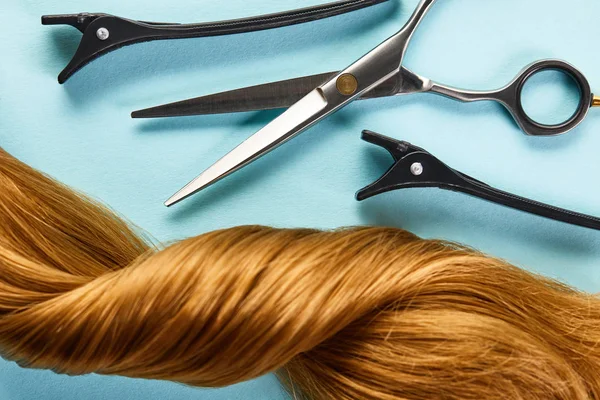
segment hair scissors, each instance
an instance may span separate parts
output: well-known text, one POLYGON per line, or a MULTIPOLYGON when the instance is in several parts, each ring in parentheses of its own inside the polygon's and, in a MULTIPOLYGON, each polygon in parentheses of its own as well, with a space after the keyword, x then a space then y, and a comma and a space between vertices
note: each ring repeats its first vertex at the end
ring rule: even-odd
POLYGON ((213 184, 256 160, 356 99, 362 99, 428 92, 446 96, 464 102, 487 100, 495 101, 503 105, 511 114, 524 133, 535 136, 550 136, 564 134, 577 126, 585 119, 591 106, 600 106, 600 99, 592 94, 589 82, 580 71, 568 63, 558 60, 542 60, 529 65, 510 83, 501 89, 490 91, 466 91, 435 83, 412 72, 402 66, 403 58, 413 34, 436 0, 421 0, 406 24, 401 30, 343 71, 317 75, 256 86, 138 111, 132 114, 133 118, 193 115, 289 107, 285 112, 213 165, 164 203, 170 206, 213 184), (580 99, 576 112, 566 121, 555 125, 541 124, 531 119, 525 112, 521 99, 522 89, 530 77, 543 70, 559 70, 572 78, 579 89, 580 99))

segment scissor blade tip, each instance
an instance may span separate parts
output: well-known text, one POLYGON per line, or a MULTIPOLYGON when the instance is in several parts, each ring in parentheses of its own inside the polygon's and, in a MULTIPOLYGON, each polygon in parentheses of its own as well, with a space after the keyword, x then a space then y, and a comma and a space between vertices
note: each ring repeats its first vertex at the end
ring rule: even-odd
POLYGON ((141 118, 158 118, 178 116, 174 113, 164 106, 155 106, 157 107, 152 107, 144 109, 134 111, 131 113, 131 117, 136 119, 141 118))
POLYGON ((141 110, 137 110, 132 112, 131 114, 131 118, 137 119, 144 118, 148 118, 151 116, 149 110, 151 109, 143 109, 141 110))
POLYGON ((165 202, 165 206, 170 207, 186 199, 196 192, 197 191, 189 191, 186 186, 186 188, 182 189, 172 196, 165 202))
POLYGON ((170 207, 174 205, 178 202, 182 200, 182 199, 177 197, 177 195, 175 195, 167 200, 164 204, 166 207, 170 207))

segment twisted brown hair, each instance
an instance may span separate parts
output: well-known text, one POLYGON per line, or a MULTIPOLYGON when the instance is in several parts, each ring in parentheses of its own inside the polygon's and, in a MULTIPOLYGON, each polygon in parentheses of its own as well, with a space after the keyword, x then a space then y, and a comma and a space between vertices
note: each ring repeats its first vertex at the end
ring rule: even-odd
POLYGON ((420 239, 402 230, 387 228, 356 228, 330 232, 243 227, 209 233, 162 249, 152 246, 107 208, 65 187, 0 151, 0 350, 4 357, 27 367, 51 369, 59 373, 78 374, 95 373, 175 381, 198 386, 224 386, 276 371, 296 399, 600 399, 600 299, 454 244, 420 239))

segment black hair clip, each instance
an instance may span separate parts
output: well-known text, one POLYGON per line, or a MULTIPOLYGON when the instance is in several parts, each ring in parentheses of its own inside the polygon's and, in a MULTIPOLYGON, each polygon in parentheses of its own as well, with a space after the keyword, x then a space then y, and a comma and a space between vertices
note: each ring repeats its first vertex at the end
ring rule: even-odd
POLYGON ((563 209, 525 198, 496 189, 484 183, 451 168, 425 150, 405 142, 396 140, 370 131, 364 130, 362 138, 366 141, 384 148, 394 157, 395 163, 381 179, 357 193, 357 199, 361 201, 386 192, 408 188, 417 188, 434 187, 463 193, 516 209, 566 223, 593 229, 600 230, 600 219, 595 217, 563 209))
POLYGON ((124 46, 147 41, 226 35, 270 29, 313 21, 346 13, 381 3, 388 0, 344 0, 313 7, 243 19, 195 24, 159 23, 154 22, 136 21, 102 13, 87 13, 60 15, 47 15, 42 17, 42 25, 71 25, 83 33, 83 38, 75 55, 68 65, 61 73, 58 79, 61 84, 81 68, 100 56, 124 46))

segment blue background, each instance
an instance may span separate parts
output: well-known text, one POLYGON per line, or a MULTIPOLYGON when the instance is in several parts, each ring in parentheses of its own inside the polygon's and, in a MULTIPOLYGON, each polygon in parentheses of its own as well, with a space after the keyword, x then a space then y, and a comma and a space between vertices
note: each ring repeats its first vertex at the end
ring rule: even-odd
MULTIPOLYGON (((555 138, 533 138, 524 136, 497 104, 461 104, 441 97, 426 95, 356 102, 248 168, 174 208, 166 209, 162 202, 208 166, 279 113, 269 112, 148 121, 130 120, 132 110, 242 86, 343 68, 393 33, 402 25, 418 1, 394 1, 341 17, 283 29, 242 35, 139 44, 108 54, 80 71, 63 87, 55 79, 75 51, 81 35, 71 27, 43 27, 39 20, 42 14, 99 11, 142 20, 194 22, 235 18, 313 5, 317 0, 158 1, 154 0, 3 0, 0 12, 0 145, 22 160, 102 200, 160 240, 169 241, 224 227, 247 224, 329 228, 351 225, 382 224, 405 228, 427 237, 438 237, 462 242, 529 269, 567 281, 583 289, 596 292, 600 284, 598 265, 600 234, 507 209, 458 194, 431 189, 390 193, 360 204, 354 200, 354 193, 380 176, 391 163, 385 153, 359 140, 361 130, 367 128, 422 146, 452 166, 500 188, 563 207, 600 216, 598 177, 600 170, 600 111, 595 112, 574 132, 555 138)), ((472 89, 490 89, 504 85, 528 63, 541 58, 562 58, 576 65, 600 89, 600 54, 597 43, 597 20, 600 4, 597 0, 439 0, 419 29, 405 59, 405 65, 418 73, 444 83, 472 89)), ((31 399, 286 399, 274 376, 219 390, 202 390, 173 384, 108 377, 61 377, 49 372, 24 370, 11 363, 0 362, 0 398, 10 400, 31 399)), ((559 76, 545 73, 525 95, 531 114, 549 119, 568 114, 577 98, 559 76)))

